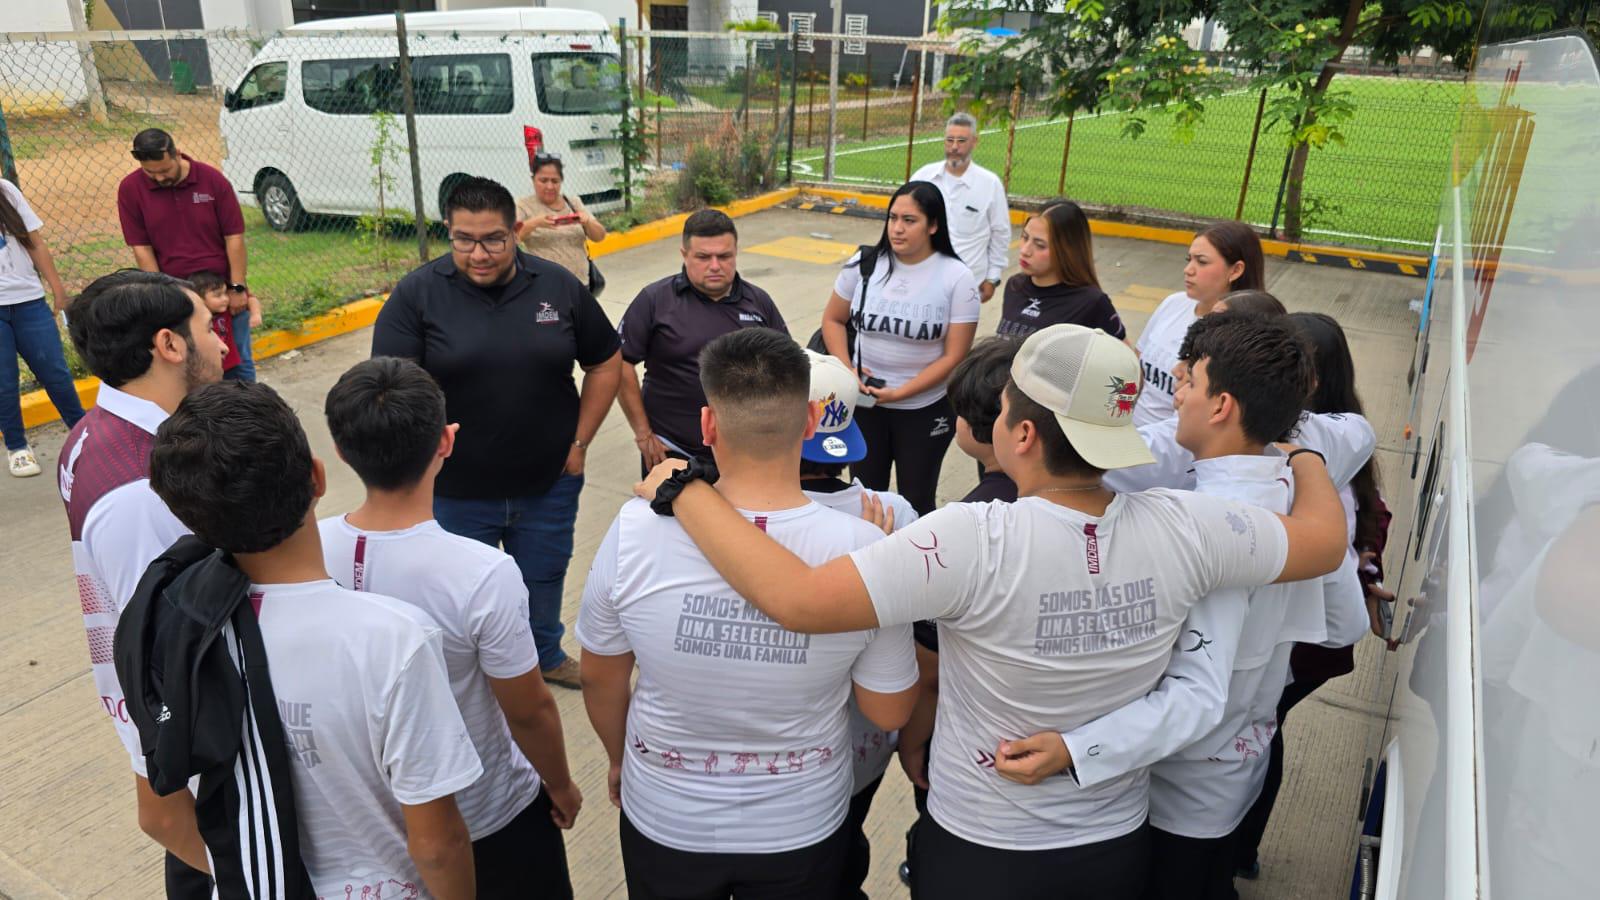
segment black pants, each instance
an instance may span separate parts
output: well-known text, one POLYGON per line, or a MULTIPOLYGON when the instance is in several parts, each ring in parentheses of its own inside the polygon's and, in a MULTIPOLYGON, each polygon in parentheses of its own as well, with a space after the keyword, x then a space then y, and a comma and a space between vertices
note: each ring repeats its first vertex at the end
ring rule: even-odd
POLYGON ((620 842, 629 900, 780 900, 807 900, 833 896, 838 890, 850 841, 847 821, 821 842, 806 847, 777 853, 705 853, 684 851, 658 844, 638 831, 623 812, 620 816, 620 842))
POLYGON ((872 490, 888 490, 892 466, 897 490, 922 516, 935 510, 937 485, 943 460, 954 435, 954 415, 947 399, 943 398, 920 409, 887 409, 879 407, 857 408, 855 418, 867 446, 867 457, 851 466, 851 474, 872 490))
POLYGON ((1249 869, 1257 863, 1260 844, 1269 821, 1282 780, 1284 751, 1283 728, 1288 712, 1301 701, 1320 688, 1326 680, 1297 680, 1286 686, 1277 708, 1278 728, 1270 743, 1269 764, 1262 790, 1234 833, 1235 843, 1233 850, 1235 868, 1239 870, 1249 869))
POLYGON ((164 876, 167 900, 210 900, 213 894, 213 881, 209 874, 191 867, 169 851, 165 854, 164 869, 164 876))
POLYGON ((883 781, 881 776, 853 795, 844 826, 849 836, 850 842, 842 873, 841 886, 837 894, 838 900, 867 900, 868 895, 862 888, 870 870, 871 845, 863 827, 870 811, 872 799, 883 781))
POLYGON ((501 829, 473 842, 473 851, 478 900, 515 900, 519 898, 541 898, 545 900, 571 900, 573 893, 562 833, 551 817, 553 805, 543 786, 531 804, 501 829))
POLYGON ((1145 900, 1236 900, 1237 895, 1233 888, 1235 835, 1207 839, 1186 837, 1169 833, 1152 826, 1150 830, 1153 859, 1150 882, 1145 893, 1145 900))
POLYGON ((1066 900, 1073 897, 1088 900, 1139 900, 1144 894, 1152 863, 1149 826, 1144 825, 1128 835, 1078 847, 1031 851, 997 849, 966 841, 943 828, 930 816, 924 815, 916 828, 911 865, 911 895, 914 900, 968 900, 984 896, 1012 900, 1066 900))

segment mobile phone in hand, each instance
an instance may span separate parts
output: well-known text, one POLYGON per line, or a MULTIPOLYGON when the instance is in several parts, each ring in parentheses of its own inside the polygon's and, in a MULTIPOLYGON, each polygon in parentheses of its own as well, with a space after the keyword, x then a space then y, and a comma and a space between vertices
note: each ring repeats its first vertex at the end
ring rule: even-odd
POLYGON ((581 219, 580 215, 574 214, 563 215, 554 217, 554 224, 560 226, 568 225, 578 223, 581 219))
POLYGON ((863 382, 865 386, 876 389, 886 387, 886 382, 884 378, 869 375, 864 378, 863 382))

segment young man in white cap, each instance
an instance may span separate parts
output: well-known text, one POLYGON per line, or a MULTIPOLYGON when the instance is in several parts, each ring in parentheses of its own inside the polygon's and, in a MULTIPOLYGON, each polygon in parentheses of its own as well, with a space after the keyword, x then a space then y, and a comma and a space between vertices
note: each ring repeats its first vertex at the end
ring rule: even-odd
MULTIPOLYGON (((610 758, 610 797, 621 809, 621 849, 630 898, 829 897, 838 892, 850 837, 845 822, 853 788, 847 703, 852 696, 866 717, 885 731, 900 727, 912 711, 917 677, 909 625, 817 636, 791 632, 745 602, 711 567, 677 523, 638 499, 623 506, 594 558, 578 621, 584 697, 590 718, 610 758), (640 673, 636 691, 629 683, 636 662, 640 673)), ((816 428, 822 410, 809 400, 810 364, 801 348, 781 332, 751 327, 711 340, 699 357, 700 377, 710 405, 701 414, 702 436, 716 462, 697 457, 687 471, 714 481, 738 520, 753 524, 809 561, 819 563, 882 538, 882 532, 859 516, 823 508, 802 493, 799 477, 801 444, 816 428)))
MULTIPOLYGON (((822 408, 815 433, 801 444, 800 484, 807 497, 821 505, 852 515, 863 516, 865 498, 874 497, 885 512, 885 528, 891 531, 914 523, 919 516, 909 502, 895 492, 867 490, 859 481, 845 482, 842 477, 845 466, 866 457, 866 442, 853 418, 860 399, 860 382, 838 358, 806 350, 810 366, 810 400, 822 408)), ((878 727, 852 702, 849 721, 854 789, 846 824, 852 839, 839 898, 866 898, 861 888, 870 868, 870 843, 863 828, 874 796, 896 748, 898 733, 878 727)))
POLYGON ((728 505, 688 473, 673 473, 671 486, 658 494, 667 466, 637 488, 671 509, 714 566, 744 598, 793 631, 819 633, 936 619, 941 629, 941 689, 931 768, 929 805, 912 852, 913 893, 922 898, 989 896, 1138 898, 1146 888, 1150 862, 1146 773, 1142 770, 1088 789, 1074 783, 1068 758, 1060 776, 1024 787, 995 773, 996 759, 1017 756, 1009 742, 1050 730, 1066 732, 1147 694, 1158 682, 1190 607, 1212 590, 1318 577, 1343 558, 1344 530, 1339 500, 1314 453, 1291 459, 1300 488, 1291 517, 1184 491, 1114 495, 1099 483, 1104 470, 1151 461, 1130 419, 1140 368, 1131 350, 1112 337, 1076 326, 1057 324, 1029 336, 1016 357, 994 433, 997 458, 1020 489, 1016 503, 952 504, 848 557, 814 567, 746 526, 728 505))
MULTIPOLYGON (((1022 784, 1036 784, 1060 767, 1050 761, 1066 748, 1080 786, 1092 787, 1149 766, 1151 831, 1156 861, 1148 896, 1160 900, 1234 900, 1232 833, 1258 793, 1266 771, 1267 745, 1276 727, 1276 706, 1288 673, 1289 652, 1295 641, 1321 642, 1326 636, 1320 579, 1243 590, 1229 589, 1211 593, 1193 606, 1157 690, 1066 734, 1044 734, 1013 743, 1015 750, 1038 750, 1017 760, 1000 759, 996 772, 1022 784)), ((1176 438, 1189 452, 1197 491, 1287 513, 1294 487, 1284 454, 1270 443, 1294 425, 1314 381, 1311 354, 1284 321, 1226 313, 1201 318, 1191 329, 1178 356, 1185 363, 1176 394, 1176 438)))

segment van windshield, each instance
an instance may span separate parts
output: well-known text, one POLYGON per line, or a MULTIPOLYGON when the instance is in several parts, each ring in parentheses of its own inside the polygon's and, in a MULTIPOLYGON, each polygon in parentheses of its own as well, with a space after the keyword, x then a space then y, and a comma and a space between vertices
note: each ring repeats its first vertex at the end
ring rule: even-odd
POLYGON ((539 107, 545 114, 566 115, 620 113, 622 108, 622 75, 619 58, 614 55, 595 53, 534 54, 532 60, 539 107))

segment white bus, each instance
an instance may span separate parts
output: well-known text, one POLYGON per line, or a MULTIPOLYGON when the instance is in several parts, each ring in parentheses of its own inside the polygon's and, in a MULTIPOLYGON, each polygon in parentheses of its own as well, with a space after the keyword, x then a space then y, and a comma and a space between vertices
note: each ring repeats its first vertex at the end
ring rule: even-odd
MULTIPOLYGON (((532 144, 563 161, 566 192, 597 212, 620 205, 622 78, 617 43, 606 21, 593 12, 550 8, 413 13, 406 18, 425 214, 436 221, 453 182, 468 174, 494 178, 518 196, 530 192, 529 149, 532 144)), ((219 125, 225 148, 222 169, 245 204, 259 206, 271 228, 297 229, 309 214, 359 216, 379 213, 379 178, 374 153, 383 112, 392 114, 389 137, 399 152, 384 160, 384 206, 389 213, 410 213, 413 205, 394 17, 366 16, 297 24, 263 46, 244 75, 226 92, 219 125)))
POLYGON ((1495 34, 1504 22, 1494 1, 1484 15, 1484 41, 1475 49, 1441 208, 1438 253, 1415 353, 1412 409, 1405 438, 1409 478, 1384 487, 1394 511, 1387 568, 1399 602, 1391 635, 1400 644, 1386 658, 1375 707, 1388 710, 1371 737, 1376 772, 1355 894, 1380 900, 1561 900, 1596 897, 1594 852, 1600 847, 1600 251, 1596 251, 1600 211, 1600 59, 1590 35, 1577 29, 1529 38, 1495 34))

